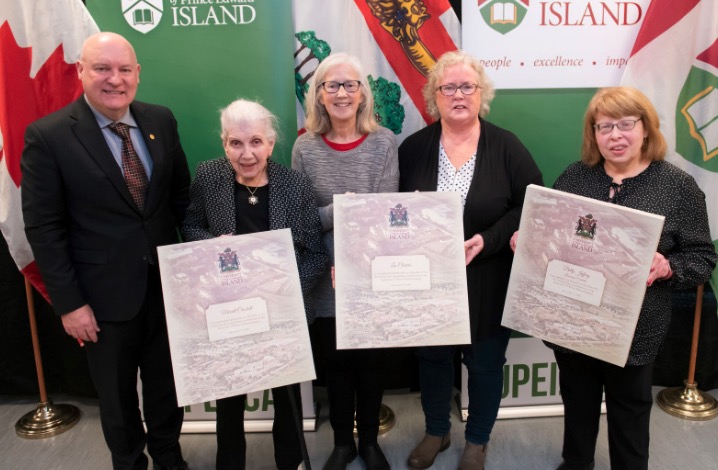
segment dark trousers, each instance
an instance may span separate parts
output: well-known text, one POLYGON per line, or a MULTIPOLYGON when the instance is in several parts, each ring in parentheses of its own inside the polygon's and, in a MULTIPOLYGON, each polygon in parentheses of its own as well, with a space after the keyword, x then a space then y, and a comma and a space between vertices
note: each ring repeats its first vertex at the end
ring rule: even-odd
POLYGON ((147 470, 148 460, 144 453, 145 444, 154 462, 164 466, 174 465, 182 461, 179 439, 184 412, 177 404, 159 276, 156 268, 149 272, 147 294, 139 312, 132 320, 119 322, 99 322, 98 343, 89 343, 85 346, 91 375, 99 397, 100 415, 104 436, 111 453, 114 470, 147 470), (137 387, 138 368, 142 382, 143 411, 147 430, 145 434, 140 413, 137 387))
MULTIPOLYGON (((274 448, 275 463, 279 469, 296 469, 302 461, 302 456, 296 418, 302 422, 301 393, 299 383, 283 387, 273 388, 272 392, 274 408, 274 419, 272 433, 274 448), (294 394, 297 416, 291 405, 289 393, 294 394)), ((246 399, 246 394, 217 400, 216 419, 217 452, 216 465, 216 470, 244 470, 246 465, 246 444, 244 426, 244 415, 246 399)))
POLYGON ((335 445, 351 445, 354 441, 353 433, 355 414, 360 448, 377 442, 379 424, 379 416, 383 393, 383 389, 380 378, 380 372, 385 350, 377 349, 336 350, 336 318, 317 318, 316 323, 323 347, 324 353, 327 389, 330 411, 330 422, 333 428, 335 445))
POLYGON ((609 452, 612 470, 647 470, 649 455, 649 431, 650 415, 653 401, 651 388, 653 363, 640 366, 627 366, 623 368, 577 353, 554 352, 560 372, 559 379, 565 412, 564 423, 563 459, 571 467, 581 468, 594 460, 596 442, 599 428, 600 410, 603 393, 605 389, 607 415, 609 452))
POLYGON ((443 346, 421 347, 417 349, 422 407, 425 415, 426 433, 433 436, 443 436, 449 434, 451 425, 450 420, 451 402, 454 380, 454 358, 458 348, 462 353, 462 362, 467 366, 468 376, 468 417, 465 429, 465 440, 473 444, 483 445, 488 443, 498 414, 503 386, 503 367, 506 361, 505 356, 511 332, 503 327, 493 336, 473 341, 472 345, 458 346, 443 346))

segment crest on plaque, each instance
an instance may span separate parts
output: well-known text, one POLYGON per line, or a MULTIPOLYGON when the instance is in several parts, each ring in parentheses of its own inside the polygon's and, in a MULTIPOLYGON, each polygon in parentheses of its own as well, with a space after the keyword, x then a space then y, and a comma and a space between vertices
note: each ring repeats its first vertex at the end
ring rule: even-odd
POLYGON ((223 252, 218 254, 219 256, 218 264, 219 268, 222 273, 234 271, 239 271, 239 262, 238 257, 236 251, 232 251, 231 248, 226 248, 223 252))
POLYGON ((575 234, 582 237, 592 239, 595 237, 595 233, 597 228, 597 219, 593 218, 592 214, 588 214, 584 216, 579 216, 576 225, 575 230, 575 234))
POLYGON ((399 203, 394 207, 389 209, 389 223, 391 227, 405 227, 409 225, 409 218, 408 209, 399 203))

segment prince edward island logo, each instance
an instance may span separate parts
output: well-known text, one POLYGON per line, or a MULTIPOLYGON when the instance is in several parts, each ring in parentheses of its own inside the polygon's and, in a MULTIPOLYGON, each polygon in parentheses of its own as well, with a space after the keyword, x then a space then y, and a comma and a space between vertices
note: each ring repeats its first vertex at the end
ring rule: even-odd
POLYGON ((154 29, 159 23, 162 17, 163 9, 163 0, 121 0, 121 10, 125 19, 130 26, 137 31, 145 34, 154 29))
POLYGON ((516 28, 524 20, 529 4, 529 0, 477 0, 481 15, 488 26, 501 34, 505 34, 516 28))

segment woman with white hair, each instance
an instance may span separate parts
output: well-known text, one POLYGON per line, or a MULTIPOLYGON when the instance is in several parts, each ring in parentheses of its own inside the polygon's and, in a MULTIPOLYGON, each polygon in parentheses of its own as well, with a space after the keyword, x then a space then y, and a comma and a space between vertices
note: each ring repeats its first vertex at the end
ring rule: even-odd
MULTIPOLYGON (((289 228, 292 235, 308 321, 313 321, 309 292, 326 270, 327 256, 321 242, 321 227, 311 183, 305 176, 270 160, 277 138, 277 118, 259 103, 246 100, 236 100, 221 112, 221 136, 226 156, 200 163, 190 190, 191 200, 182 230, 183 237, 187 241, 289 228)), ((244 470, 246 458, 246 443, 244 433, 244 414, 246 394, 217 400, 217 452, 216 469, 221 470, 244 470)), ((290 394, 294 395, 295 403, 301 403, 299 383, 272 389, 275 413, 272 430, 277 468, 295 470, 302 461, 300 438, 295 413, 291 405, 290 394)), ((295 411, 301 414, 301 406, 295 411)))

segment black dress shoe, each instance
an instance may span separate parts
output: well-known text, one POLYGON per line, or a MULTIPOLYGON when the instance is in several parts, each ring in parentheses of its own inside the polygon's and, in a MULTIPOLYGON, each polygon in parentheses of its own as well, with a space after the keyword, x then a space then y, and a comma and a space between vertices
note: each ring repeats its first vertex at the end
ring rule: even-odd
POLYGON ((189 467, 186 461, 182 460, 180 463, 168 466, 163 466, 153 462, 153 470, 189 470, 189 467))
POLYGON ((323 470, 345 470, 347 465, 355 459, 357 454, 356 446, 352 441, 352 445, 343 445, 335 446, 323 468, 323 470))
POLYGON ((585 465, 581 466, 571 466, 566 463, 567 462, 562 462, 556 470, 593 470, 595 466, 595 461, 591 461, 591 462, 585 465))
POLYGON ((366 470, 390 470, 390 465, 377 442, 364 446, 360 447, 359 454, 365 464, 366 470))

